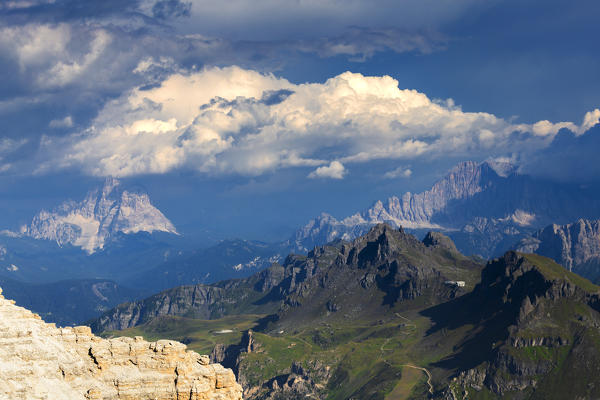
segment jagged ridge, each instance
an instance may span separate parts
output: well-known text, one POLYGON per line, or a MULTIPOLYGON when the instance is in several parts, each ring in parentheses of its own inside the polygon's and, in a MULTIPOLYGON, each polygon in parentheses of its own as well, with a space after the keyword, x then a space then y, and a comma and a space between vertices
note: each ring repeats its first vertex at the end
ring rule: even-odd
POLYGON ((224 315, 246 313, 265 314, 278 313, 280 320, 284 314, 294 314, 294 319, 305 319, 315 315, 324 315, 334 310, 343 315, 352 308, 362 308, 362 312, 353 313, 354 318, 386 311, 398 303, 423 297, 423 301, 435 303, 455 296, 459 288, 447 286, 445 282, 460 277, 467 282, 467 287, 473 287, 481 266, 453 249, 450 240, 437 234, 437 241, 424 244, 411 235, 384 224, 374 226, 368 234, 351 242, 339 242, 316 248, 306 256, 290 254, 282 265, 276 264, 246 279, 225 281, 212 285, 184 286, 164 291, 144 300, 123 304, 105 314, 90 324, 95 331, 123 329, 147 322, 161 315, 182 315, 206 319, 218 318, 224 315))
POLYGON ((366 233, 370 227, 378 223, 387 223, 395 227, 403 227, 407 229, 433 229, 446 231, 464 254, 478 254, 486 258, 501 254, 524 236, 549 223, 564 223, 580 217, 597 216, 600 212, 600 201, 593 189, 586 189, 573 185, 548 182, 517 173, 516 167, 510 164, 486 161, 481 163, 469 161, 460 163, 428 190, 418 194, 406 193, 399 197, 394 196, 385 201, 377 201, 369 209, 340 220, 324 213, 296 232, 288 243, 298 251, 306 251, 310 248, 339 238, 350 240, 366 233))
MULTIPOLYGON (((503 257, 492 261, 483 269, 481 282, 472 293, 458 300, 426 311, 437 323, 430 333, 472 325, 473 329, 466 333, 456 347, 459 351, 437 364, 445 369, 461 371, 445 393, 446 399, 463 398, 465 391, 488 391, 499 397, 524 399, 541 398, 597 398, 599 387, 578 387, 568 380, 569 370, 581 370, 592 364, 596 369, 600 364, 600 344, 597 340, 597 330, 600 325, 600 288, 563 268, 549 259, 536 255, 507 252, 503 257), (556 391, 555 382, 561 382, 562 387, 556 391), (458 314, 457 310, 469 310, 464 314, 458 314)), ((596 379, 595 373, 589 371, 582 373, 588 378, 578 377, 583 381, 596 379)))

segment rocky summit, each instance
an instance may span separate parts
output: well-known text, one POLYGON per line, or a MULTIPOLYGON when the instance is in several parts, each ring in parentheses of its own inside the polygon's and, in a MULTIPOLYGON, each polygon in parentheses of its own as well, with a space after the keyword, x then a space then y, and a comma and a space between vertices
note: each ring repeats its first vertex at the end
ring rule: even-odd
POLYGON ((67 201, 52 211, 43 210, 34 217, 30 225, 23 228, 23 234, 32 238, 56 241, 60 245, 69 244, 81 248, 91 254, 104 247, 105 242, 117 233, 130 234, 141 232, 151 232, 158 231, 176 234, 177 232, 173 224, 155 207, 151 204, 149 195, 138 190, 126 190, 118 179, 107 178, 102 188, 90 191, 82 202, 67 201))
POLYGON ((0 398, 19 400, 45 399, 50 400, 100 399, 153 400, 183 399, 206 400, 242 400, 241 386, 237 384, 233 372, 217 364, 210 364, 209 358, 187 350, 185 345, 178 342, 167 340, 148 342, 139 337, 129 338, 103 339, 93 335, 89 327, 58 328, 53 324, 47 324, 36 314, 0 296, 0 398))

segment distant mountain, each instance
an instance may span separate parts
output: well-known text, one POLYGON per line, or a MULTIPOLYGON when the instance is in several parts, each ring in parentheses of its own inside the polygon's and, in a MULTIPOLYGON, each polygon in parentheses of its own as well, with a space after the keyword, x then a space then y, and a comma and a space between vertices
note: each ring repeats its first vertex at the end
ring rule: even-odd
POLYGON ((19 233, 6 230, 0 231, 0 277, 31 283, 47 283, 70 279, 106 279, 120 281, 126 277, 147 270, 176 256, 182 245, 181 237, 171 222, 151 202, 148 194, 139 189, 127 187, 114 178, 108 178, 101 187, 91 190, 82 201, 66 201, 51 211, 42 210, 34 217, 29 225, 23 227, 19 233))
POLYGON ((27 308, 37 313, 47 322, 53 322, 63 326, 79 324, 89 319, 97 316, 121 303, 139 298, 144 292, 123 287, 113 281, 96 279, 67 280, 44 284, 31 284, 0 277, 0 286, 5 295, 16 301, 17 305, 27 308))
POLYGON ((149 270, 145 270, 126 279, 124 283, 130 286, 155 291, 162 290, 176 286, 196 284, 208 284, 223 280, 237 278, 245 278, 269 266, 275 262, 281 261, 284 250, 281 246, 268 244, 262 242, 237 239, 231 239, 222 241, 211 247, 183 253, 164 262, 149 270))
POLYGON ((502 253, 513 243, 537 229, 550 223, 564 223, 580 217, 592 217, 600 215, 600 199, 597 188, 584 188, 574 185, 554 183, 519 174, 516 167, 508 163, 467 161, 457 165, 443 178, 434 184, 431 189, 418 194, 406 193, 400 197, 393 196, 385 201, 377 201, 369 209, 340 220, 324 213, 296 232, 287 243, 298 251, 306 251, 314 246, 339 238, 350 240, 365 233, 376 223, 387 223, 395 227, 403 227, 410 230, 434 229, 445 231, 456 243, 459 250, 466 254, 477 254, 486 258, 502 253))
POLYGON ((67 201, 52 211, 41 210, 33 219, 30 225, 23 228, 21 234, 29 237, 54 241, 61 246, 68 244, 78 247, 91 254, 103 248, 105 244, 119 233, 128 234, 134 234, 140 232, 164 232, 177 234, 175 227, 158 209, 151 204, 148 194, 138 191, 134 191, 124 188, 118 180, 113 178, 107 178, 103 187, 90 191, 82 202, 67 201))
POLYGON ((515 249, 522 252, 536 253, 551 258, 568 269, 596 282, 600 281, 600 220, 590 220, 580 219, 573 223, 562 225, 552 224, 538 231, 516 244, 515 249))
POLYGON ((48 283, 60 280, 100 278, 119 281, 135 273, 140 273, 177 256, 177 251, 179 236, 163 232, 126 234, 119 232, 114 234, 101 251, 96 251, 90 254, 70 244, 64 244, 60 246, 54 241, 33 238, 25 236, 19 237, 4 236, 0 235, 0 276, 31 283, 48 283))

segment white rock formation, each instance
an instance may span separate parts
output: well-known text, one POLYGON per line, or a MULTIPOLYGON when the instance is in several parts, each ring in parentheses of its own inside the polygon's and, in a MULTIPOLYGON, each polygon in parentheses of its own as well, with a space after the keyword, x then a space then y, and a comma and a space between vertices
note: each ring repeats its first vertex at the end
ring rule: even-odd
POLYGON ((38 315, 16 305, 0 295, 0 387, 0 399, 23 400, 75 400, 79 399, 126 400, 242 400, 242 387, 236 383, 234 373, 218 364, 210 364, 208 357, 186 350, 186 345, 173 341, 146 342, 140 337, 132 338, 102 339, 92 334, 89 327, 58 328, 41 320, 38 315))
POLYGON ((149 197, 146 193, 132 192, 124 189, 118 180, 109 177, 102 188, 89 192, 84 200, 80 203, 69 201, 64 203, 52 212, 43 210, 34 217, 30 225, 25 228, 23 234, 38 239, 55 240, 59 245, 70 244, 82 248, 90 254, 103 247, 106 241, 112 236, 120 232, 127 234, 135 233, 143 231, 148 232, 160 231, 176 234, 176 230, 172 223, 155 207, 151 203, 149 197))

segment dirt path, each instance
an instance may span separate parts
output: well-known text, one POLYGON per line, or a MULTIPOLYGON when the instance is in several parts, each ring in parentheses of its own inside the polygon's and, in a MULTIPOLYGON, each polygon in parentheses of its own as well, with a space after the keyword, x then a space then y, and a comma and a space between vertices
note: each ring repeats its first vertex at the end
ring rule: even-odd
MULTIPOLYGON (((428 392, 433 395, 434 391, 433 386, 431 382, 432 380, 432 376, 429 370, 423 367, 416 366, 411 364, 402 364, 401 367, 405 367, 414 369, 419 370, 425 373, 427 377, 428 392)), ((393 368, 392 364, 387 361, 384 356, 384 351, 387 351, 385 347, 391 339, 389 338, 384 341, 384 343, 380 346, 381 356, 380 356, 384 363, 393 368)), ((405 325, 417 329, 416 325, 409 319, 395 312, 395 316, 407 322, 405 325)))
POLYGON ((410 364, 402 364, 401 367, 407 367, 423 371, 427 376, 427 384, 429 389, 428 390, 430 394, 433 394, 433 387, 431 382, 432 378, 431 374, 426 368, 420 367, 410 364))

